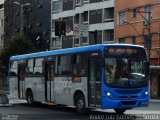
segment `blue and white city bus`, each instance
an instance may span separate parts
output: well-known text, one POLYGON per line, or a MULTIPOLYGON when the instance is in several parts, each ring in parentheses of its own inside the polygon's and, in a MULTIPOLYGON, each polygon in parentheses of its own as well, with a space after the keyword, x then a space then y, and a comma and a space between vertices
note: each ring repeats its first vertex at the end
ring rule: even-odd
POLYGON ((137 107, 147 107, 149 98, 148 85, 148 64, 145 49, 142 47, 137 45, 121 44, 101 44, 97 45, 72 48, 55 50, 48 51, 28 54, 23 55, 13 56, 10 58, 9 77, 9 89, 10 95, 16 96, 21 99, 26 99, 29 105, 31 105, 36 102, 40 102, 48 104, 74 106, 75 106, 78 113, 84 113, 87 107, 88 108, 114 109, 118 113, 124 113, 126 110, 137 107))

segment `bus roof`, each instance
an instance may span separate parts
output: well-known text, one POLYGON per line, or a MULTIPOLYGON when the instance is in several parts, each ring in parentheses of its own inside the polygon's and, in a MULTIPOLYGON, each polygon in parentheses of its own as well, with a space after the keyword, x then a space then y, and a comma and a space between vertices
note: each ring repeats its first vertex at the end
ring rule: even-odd
POLYGON ((103 47, 116 46, 131 46, 136 47, 140 47, 144 48, 142 46, 129 44, 96 44, 98 45, 94 45, 79 47, 72 48, 62 49, 55 50, 40 52, 27 54, 14 56, 10 57, 10 61, 19 60, 33 58, 43 57, 48 56, 57 55, 70 54, 74 53, 87 52, 93 51, 102 50, 105 48, 103 47))

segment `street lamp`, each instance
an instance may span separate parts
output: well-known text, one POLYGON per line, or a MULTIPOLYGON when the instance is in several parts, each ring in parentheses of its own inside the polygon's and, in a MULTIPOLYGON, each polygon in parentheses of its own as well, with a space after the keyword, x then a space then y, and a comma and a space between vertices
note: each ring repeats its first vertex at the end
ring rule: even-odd
POLYGON ((20 21, 21 19, 20 26, 20 34, 24 33, 23 32, 24 20, 23 11, 24 13, 24 6, 30 6, 32 4, 29 3, 21 4, 18 2, 14 2, 14 4, 16 4, 20 6, 20 21))

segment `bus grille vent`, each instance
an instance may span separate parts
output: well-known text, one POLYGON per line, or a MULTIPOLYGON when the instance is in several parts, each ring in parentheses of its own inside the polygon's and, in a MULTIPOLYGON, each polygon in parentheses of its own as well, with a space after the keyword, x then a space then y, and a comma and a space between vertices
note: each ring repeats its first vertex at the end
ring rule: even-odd
POLYGON ((137 89, 139 90, 115 90, 117 93, 122 94, 137 94, 142 91, 140 90, 142 89, 137 89))
POLYGON ((135 105, 137 101, 122 101, 121 104, 124 105, 135 105))

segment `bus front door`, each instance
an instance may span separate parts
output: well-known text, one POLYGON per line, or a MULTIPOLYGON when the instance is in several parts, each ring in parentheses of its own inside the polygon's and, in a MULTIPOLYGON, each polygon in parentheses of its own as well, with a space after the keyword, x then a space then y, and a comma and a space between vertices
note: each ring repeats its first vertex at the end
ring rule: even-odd
POLYGON ((89 94, 89 106, 92 107, 100 107, 101 105, 101 101, 100 103, 101 99, 101 69, 100 60, 97 58, 90 58, 89 63, 89 90, 88 88, 89 92, 88 90, 89 94))
POLYGON ((25 64, 23 63, 21 64, 19 64, 18 67, 18 94, 19 98, 25 98, 25 64))
POLYGON ((55 63, 53 61, 51 62, 46 62, 45 65, 45 98, 47 102, 54 102, 54 67, 55 63))

